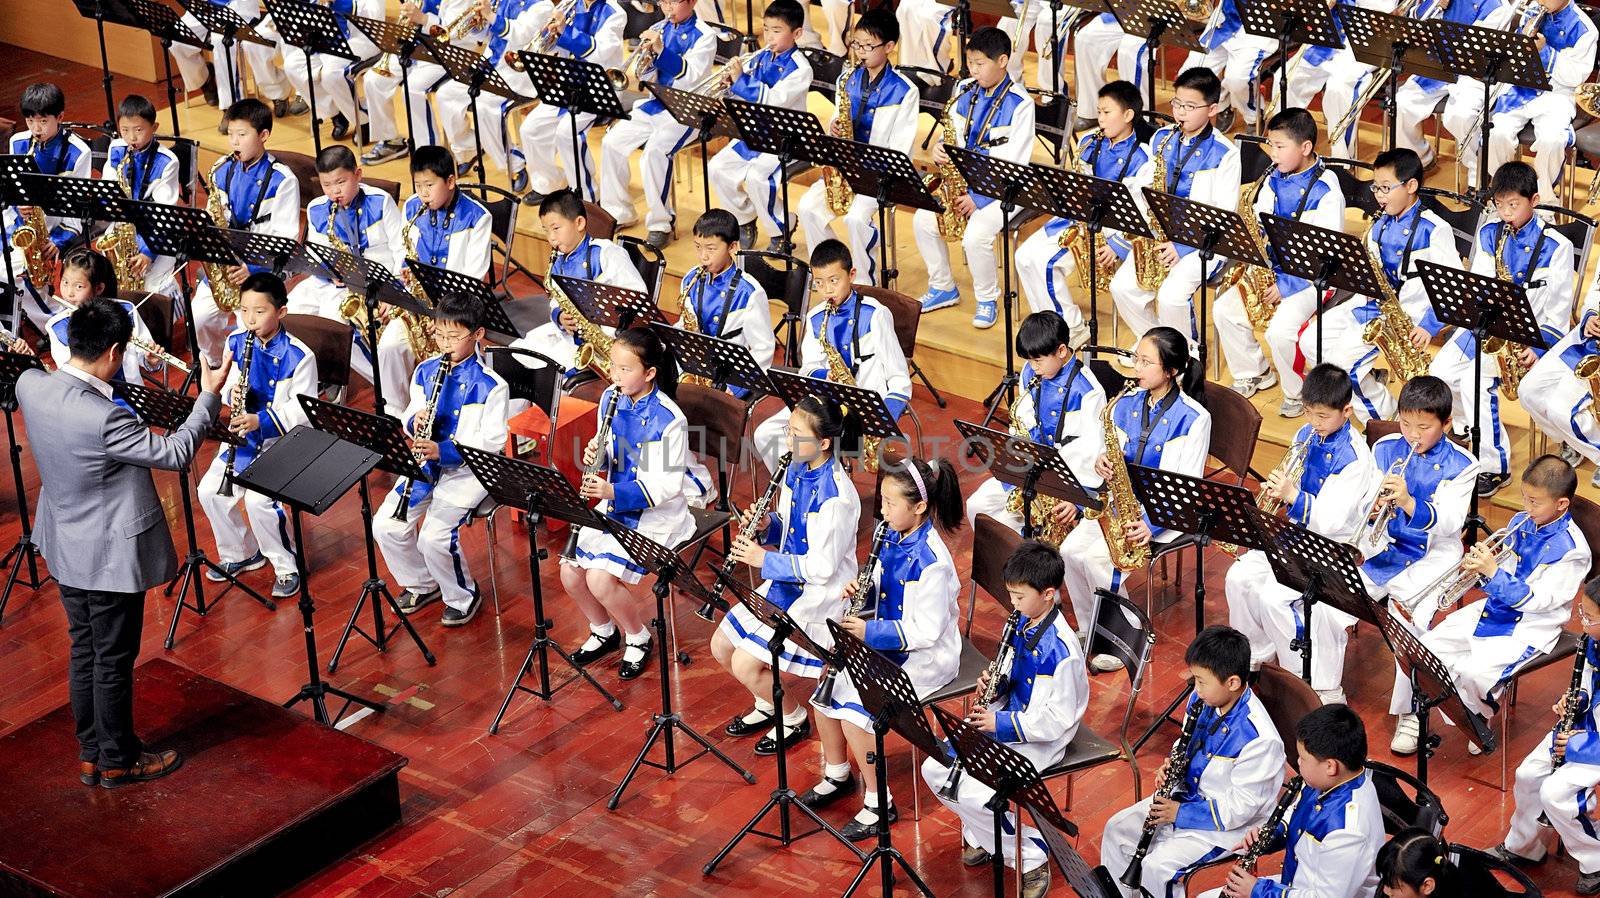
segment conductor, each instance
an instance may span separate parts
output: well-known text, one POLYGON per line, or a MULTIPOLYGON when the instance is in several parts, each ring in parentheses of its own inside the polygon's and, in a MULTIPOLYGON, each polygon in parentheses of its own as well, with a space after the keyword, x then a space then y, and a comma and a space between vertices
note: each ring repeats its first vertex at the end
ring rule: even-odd
POLYGON ((167 437, 154 434, 114 400, 110 382, 121 369, 133 322, 123 308, 107 299, 87 300, 71 314, 68 324, 69 362, 53 372, 28 371, 18 379, 16 391, 42 484, 34 537, 58 584, 71 635, 70 698, 80 749, 80 781, 111 789, 164 776, 181 766, 176 750, 145 751, 132 723, 132 675, 140 644, 146 590, 175 576, 175 549, 149 469, 175 470, 189 463, 219 410, 222 373, 202 366, 200 395, 183 426, 167 437))

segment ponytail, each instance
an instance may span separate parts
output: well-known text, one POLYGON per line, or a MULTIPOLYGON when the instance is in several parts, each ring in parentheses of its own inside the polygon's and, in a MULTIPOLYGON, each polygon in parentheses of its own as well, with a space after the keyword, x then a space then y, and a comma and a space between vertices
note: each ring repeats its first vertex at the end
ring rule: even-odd
POLYGON ((1433 898, 1449 898, 1457 894, 1456 869, 1450 858, 1449 848, 1443 839, 1420 827, 1410 827, 1398 833, 1380 849, 1376 863, 1381 886, 1408 886, 1420 894, 1425 880, 1432 879, 1434 883, 1433 898))
POLYGON ((902 465, 890 470, 885 466, 885 479, 896 481, 903 494, 915 501, 927 501, 928 515, 942 531, 951 532, 958 530, 965 520, 964 506, 956 471, 947 459, 940 458, 931 463, 912 457, 902 465))
POLYGON ((1144 339, 1151 340, 1156 349, 1160 365, 1183 393, 1198 398, 1203 390, 1204 382, 1204 366, 1189 353, 1189 340, 1173 327, 1159 326, 1147 332, 1144 339))
POLYGON ((678 382, 678 372, 675 358, 669 347, 650 328, 632 328, 617 331, 614 342, 630 349, 640 360, 642 366, 647 369, 652 368, 656 370, 655 384, 667 397, 675 399, 678 382))

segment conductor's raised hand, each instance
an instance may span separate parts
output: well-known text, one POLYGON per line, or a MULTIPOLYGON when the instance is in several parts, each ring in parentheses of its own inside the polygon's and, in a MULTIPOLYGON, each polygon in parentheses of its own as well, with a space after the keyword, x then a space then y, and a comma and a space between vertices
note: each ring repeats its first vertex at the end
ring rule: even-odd
POLYGON ((218 368, 213 368, 202 353, 199 359, 200 370, 199 381, 201 392, 221 395, 220 391, 225 380, 225 370, 218 368))

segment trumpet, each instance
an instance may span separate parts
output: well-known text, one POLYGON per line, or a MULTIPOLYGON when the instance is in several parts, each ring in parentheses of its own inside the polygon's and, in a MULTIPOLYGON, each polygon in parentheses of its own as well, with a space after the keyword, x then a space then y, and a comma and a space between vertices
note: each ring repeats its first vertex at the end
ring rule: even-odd
POLYGON ((469 8, 460 14, 447 25, 432 25, 428 27, 428 34, 435 38, 443 38, 449 42, 454 42, 472 32, 481 30, 488 24, 477 1, 469 8))
MULTIPOLYGON (((1423 595, 1427 597, 1422 606, 1430 599, 1439 612, 1444 612, 1453 607, 1472 589, 1483 585, 1487 581, 1479 573, 1467 569, 1464 561, 1443 574, 1424 590, 1423 595)), ((1496 568, 1513 555, 1511 528, 1522 515, 1519 514, 1506 526, 1490 535, 1483 544, 1491 553, 1496 568)))
MULTIPOLYGON (((622 69, 606 69, 607 78, 615 89, 620 92, 627 91, 637 92, 642 90, 642 82, 646 73, 654 70, 659 53, 654 45, 641 39, 639 44, 630 56, 622 69)), ((652 26, 645 34, 663 35, 668 21, 664 20, 652 26)))
POLYGON ((733 58, 689 89, 689 92, 719 98, 727 92, 745 69, 755 58, 768 48, 744 54, 733 58))
MULTIPOLYGON (((571 21, 573 13, 582 0, 563 0, 551 14, 550 20, 559 20, 563 22, 562 28, 553 32, 543 27, 530 42, 525 49, 530 52, 541 54, 549 54, 571 21)), ((507 50, 504 54, 504 63, 514 71, 521 72, 526 69, 520 55, 516 50, 507 50)))
MULTIPOLYGON (((1357 548, 1362 550, 1365 557, 1375 556, 1382 547, 1383 537, 1395 513, 1395 508, 1392 495, 1385 489, 1381 489, 1374 501, 1358 534, 1354 543, 1357 548)), ((1403 476, 1410 462, 1416 454, 1416 443, 1407 442, 1408 452, 1389 466, 1385 476, 1403 476)))

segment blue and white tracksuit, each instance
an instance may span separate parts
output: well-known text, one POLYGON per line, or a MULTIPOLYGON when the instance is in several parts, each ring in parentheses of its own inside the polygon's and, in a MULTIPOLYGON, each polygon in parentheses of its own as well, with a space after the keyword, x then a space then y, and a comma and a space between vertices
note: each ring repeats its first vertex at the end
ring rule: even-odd
MULTIPOLYGON (((1432 160, 1433 152, 1422 134, 1423 123, 1442 99, 1448 97, 1441 119, 1443 126, 1458 141, 1464 140, 1475 127, 1482 102, 1482 81, 1462 76, 1454 84, 1415 75, 1406 79, 1398 88, 1396 97, 1397 111, 1396 146, 1412 149, 1426 162, 1432 160)), ((1456 23, 1497 30, 1506 30, 1513 12, 1512 5, 1501 0, 1427 0, 1424 12, 1429 12, 1441 2, 1448 3, 1439 19, 1456 23)))
MULTIPOLYGON (((68 339, 68 323, 74 308, 63 309, 50 317, 45 329, 50 345, 50 355, 57 368, 65 366, 71 357, 68 339)), ((114 373, 111 383, 119 381, 140 384, 143 380, 142 368, 147 361, 152 361, 152 369, 161 363, 148 360, 144 351, 129 343, 125 348, 122 367, 114 373)), ((155 343, 134 303, 128 300, 114 299, 132 320, 132 337, 155 343)), ((133 407, 118 395, 112 400, 134 412, 133 407)))
MULTIPOLYGON (((184 12, 179 20, 195 37, 208 41, 212 52, 219 108, 226 109, 243 95, 242 86, 245 74, 243 64, 247 61, 258 92, 267 101, 286 99, 290 94, 291 84, 276 63, 278 46, 239 41, 233 44, 231 65, 221 33, 210 33, 194 15, 184 12)), ((207 65, 202 48, 174 42, 170 51, 187 91, 199 90, 207 80, 207 65)), ((228 7, 247 23, 258 23, 254 30, 270 39, 278 37, 259 0, 209 0, 212 4, 228 7)))
MULTIPOLYGON (((1588 816, 1594 809, 1595 795, 1592 790, 1600 783, 1600 721, 1596 718, 1594 696, 1600 695, 1600 647, 1591 639, 1584 654, 1585 664, 1581 680, 1583 701, 1588 709, 1578 717, 1575 734, 1568 741, 1562 766, 1553 765, 1553 734, 1542 739, 1517 767, 1514 787, 1515 809, 1503 844, 1514 853, 1535 859, 1544 855, 1544 828, 1538 818, 1543 813, 1559 836, 1563 847, 1576 860, 1580 874, 1600 873, 1600 836, 1596 822, 1588 816)), ((1563 690, 1568 680, 1563 676, 1563 690)))
MULTIPOLYGON (((434 117, 434 110, 428 101, 429 94, 451 80, 446 69, 435 62, 413 61, 407 63, 408 73, 403 80, 399 65, 387 78, 369 68, 362 79, 371 123, 370 137, 374 141, 397 139, 399 135, 394 109, 394 98, 403 82, 408 89, 405 101, 410 107, 411 136, 417 146, 443 144, 448 133, 434 117)), ((426 21, 421 27, 425 30, 435 25, 447 28, 466 12, 477 0, 418 0, 426 21)), ((490 37, 487 22, 485 27, 465 33, 451 43, 455 46, 474 52, 490 37)), ((461 111, 448 112, 440 105, 439 120, 461 111)))
POLYGON ((1257 78, 1262 61, 1277 50, 1277 40, 1249 33, 1245 29, 1238 3, 1233 0, 1218 0, 1222 5, 1220 16, 1213 25, 1197 38, 1206 52, 1191 51, 1179 70, 1202 66, 1212 69, 1222 81, 1222 92, 1218 109, 1236 108, 1246 124, 1254 124, 1258 115, 1257 78))
MULTIPOLYGON (((43 331, 50 316, 65 307, 53 298, 55 284, 35 285, 27 275, 22 253, 10 247, 10 241, 22 221, 17 207, 11 206, 3 210, 6 239, 14 282, 22 286, 22 307, 36 327, 43 331)), ((35 150, 33 157, 41 173, 49 175, 64 175, 87 178, 92 176, 90 148, 82 139, 63 129, 35 150)), ((58 252, 81 233, 84 225, 81 219, 45 215, 45 221, 49 231, 49 239, 58 252)), ((14 155, 27 154, 31 136, 27 129, 11 135, 8 152, 14 155)), ((0 279, 5 276, 5 270, 0 268, 0 279)))
MULTIPOLYGON (((179 162, 172 150, 154 141, 142 151, 130 154, 128 145, 120 137, 113 140, 108 149, 107 159, 101 173, 102 179, 115 180, 119 171, 124 172, 133 199, 172 205, 179 202, 180 193, 178 177, 179 162)), ((119 291, 132 292, 143 290, 179 300, 180 294, 175 277, 175 260, 169 256, 159 256, 140 236, 137 241, 140 253, 150 258, 142 284, 118 284, 119 291)))
MULTIPOLYGON (((775 349, 775 340, 768 298, 762 285, 734 263, 714 276, 695 276, 704 269, 692 269, 683 277, 679 290, 693 306, 702 333, 746 346, 759 368, 770 369, 775 349)), ((748 399, 750 394, 745 388, 733 386, 728 388, 737 398, 748 399)))
POLYGON ((296 91, 310 102, 313 85, 319 118, 332 118, 335 114, 342 115, 354 128, 361 122, 360 109, 355 93, 356 67, 361 61, 378 55, 378 48, 361 30, 343 18, 353 13, 368 19, 385 19, 385 0, 329 0, 329 5, 350 48, 357 58, 353 60, 327 53, 312 53, 308 69, 305 51, 287 43, 280 37, 278 44, 285 75, 296 91))
MULTIPOLYGON (((470 93, 467 85, 453 79, 441 83, 433 97, 444 142, 458 162, 472 159, 481 144, 486 160, 503 169, 507 167, 508 134, 506 120, 513 101, 488 91, 481 91, 478 96, 474 121, 468 121, 470 93)), ((515 92, 531 100, 538 96, 529 77, 512 69, 504 60, 505 52, 525 49, 548 18, 552 7, 548 2, 536 3, 532 0, 500 0, 492 4, 494 15, 485 32, 482 57, 515 92)))
POLYGON ((1600 464, 1600 425, 1589 381, 1578 377, 1575 372, 1583 356, 1600 353, 1600 338, 1586 337, 1584 331, 1600 314, 1596 311, 1597 291, 1592 283, 1576 325, 1539 360, 1524 378, 1518 398, 1533 423, 1547 434, 1579 451, 1588 460, 1600 464))
MULTIPOLYGON (((212 189, 221 189, 225 195, 225 206, 229 214, 227 227, 295 240, 300 236, 300 207, 299 182, 291 170, 268 153, 247 164, 231 158, 216 173, 217 185, 207 185, 212 189)), ((193 312, 200 351, 219 368, 224 341, 236 326, 235 314, 218 309, 208 277, 202 277, 193 294, 193 312)), ((251 266, 251 273, 268 270, 259 266, 251 266)))
MULTIPOLYGON (((1375 68, 1358 60, 1347 43, 1339 48, 1309 46, 1288 82, 1287 107, 1308 108, 1312 100, 1321 95, 1324 115, 1323 129, 1332 129, 1346 116, 1359 94, 1368 88, 1375 68)), ((1352 144, 1356 129, 1350 125, 1338 133, 1330 135, 1330 155, 1346 158, 1353 156, 1352 144)), ((1396 6, 1395 0, 1358 0, 1353 5, 1383 13, 1392 13, 1396 6)), ((1335 6, 1335 25, 1343 36, 1341 18, 1335 6)), ((1423 13, 1433 0, 1422 0, 1423 13)))
MULTIPOLYGON (((1360 569, 1370 595, 1376 600, 1386 596, 1408 614, 1415 610, 1425 589, 1442 574, 1458 565, 1462 555, 1461 531, 1467 516, 1479 466, 1468 451, 1443 437, 1433 448, 1412 458, 1403 473, 1408 492, 1415 500, 1415 512, 1410 516, 1397 507, 1380 541, 1383 548, 1366 557, 1360 569)), ((1381 477, 1408 453, 1408 446, 1402 434, 1390 434, 1373 445, 1373 459, 1381 477)), ((1422 614, 1414 629, 1420 632, 1429 628, 1432 614, 1422 614)), ((1362 552, 1374 551, 1370 545, 1362 545, 1362 552)))
MULTIPOLYGON (((776 155, 757 152, 736 138, 711 158, 707 172, 719 203, 734 215, 741 225, 747 225, 759 218, 771 236, 782 235, 789 226, 789 210, 785 207, 779 159, 776 155)), ((812 80, 812 70, 808 60, 797 46, 775 55, 769 50, 762 50, 734 82, 727 97, 779 108, 804 111, 812 80)))
MULTIPOLYGON (((586 236, 570 253, 557 255, 548 274, 596 282, 642 293, 650 293, 623 246, 608 240, 586 236)), ((531 349, 545 355, 563 366, 569 374, 574 372, 580 340, 576 334, 569 334, 557 324, 559 307, 552 301, 550 305, 550 321, 539 326, 512 343, 513 347, 531 349)))

